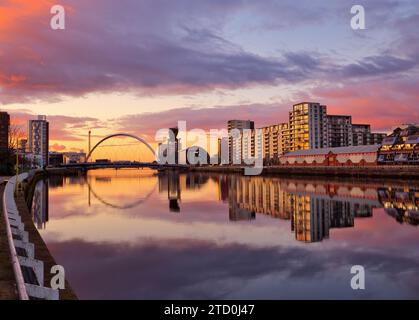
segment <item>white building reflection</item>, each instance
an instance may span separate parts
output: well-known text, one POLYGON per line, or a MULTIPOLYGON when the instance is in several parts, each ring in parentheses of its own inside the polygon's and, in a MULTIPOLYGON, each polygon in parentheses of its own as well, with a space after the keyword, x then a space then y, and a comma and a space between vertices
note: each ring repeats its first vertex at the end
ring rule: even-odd
MULTIPOLYGON (((290 229, 295 235, 296 240, 304 242, 318 242, 329 237, 331 229, 354 228, 356 219, 373 217, 373 208, 381 208, 398 222, 413 225, 419 225, 419 188, 394 182, 369 182, 341 180, 331 181, 316 179, 292 179, 276 177, 252 177, 236 175, 195 173, 180 173, 176 171, 167 171, 156 174, 159 193, 167 195, 169 212, 181 213, 182 193, 187 202, 189 191, 198 192, 206 187, 210 181, 213 187, 205 190, 202 200, 207 199, 209 190, 213 190, 214 199, 228 204, 228 220, 233 221, 252 221, 256 219, 258 214, 267 215, 277 219, 288 220, 290 224, 290 229)), ((88 181, 77 178, 51 177, 49 181, 39 181, 35 188, 32 209, 35 223, 39 229, 45 228, 45 224, 48 220, 48 188, 59 188, 67 184, 84 183, 88 181)), ((131 208, 136 206, 137 202, 123 206, 112 205, 95 194, 93 188, 89 186, 89 197, 91 192, 104 204, 119 209, 131 208)), ((110 183, 111 179, 104 175, 94 181, 110 183)), ((146 202, 151 193, 140 197, 138 203, 146 202)))
POLYGON ((355 219, 372 217, 374 208, 384 208, 387 213, 399 220, 412 224, 419 224, 418 204, 419 192, 412 188, 405 188, 404 193, 395 190, 394 186, 381 188, 373 184, 334 182, 295 180, 266 177, 229 176, 229 216, 232 221, 256 219, 255 213, 262 214, 285 220, 290 220, 292 233, 294 231, 296 240, 304 242, 318 242, 329 237, 330 229, 339 228, 353 228, 355 219))
POLYGON ((49 184, 48 180, 40 180, 36 185, 34 191, 32 205, 32 210, 33 218, 34 222, 38 229, 42 229, 45 228, 49 218, 49 204, 48 200, 49 188, 49 184))

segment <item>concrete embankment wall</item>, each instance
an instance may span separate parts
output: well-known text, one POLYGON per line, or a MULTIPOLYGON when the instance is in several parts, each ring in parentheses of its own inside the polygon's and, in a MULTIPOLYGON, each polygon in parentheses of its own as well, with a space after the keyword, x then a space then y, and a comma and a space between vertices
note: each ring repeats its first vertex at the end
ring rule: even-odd
MULTIPOLYGON (((12 177, 6 185, 3 202, 3 209, 5 212, 5 218, 10 227, 9 244, 9 252, 14 270, 15 282, 20 299, 25 300, 30 298, 56 300, 59 299, 77 299, 67 281, 64 290, 54 290, 49 287, 52 276, 51 271, 52 266, 57 265, 40 235, 33 222, 30 210, 25 195, 27 190, 19 190, 15 193, 16 185, 16 177, 12 177)), ((17 181, 20 182, 23 189, 33 188, 37 180, 35 178, 42 176, 44 172, 40 171, 29 174, 25 173, 18 176, 17 181)))
MULTIPOLYGON (((4 217, 3 209, 3 205, 0 204, 0 300, 10 300, 19 299, 16 290, 16 285, 14 272, 10 257, 9 238, 8 240, 7 228, 4 217)), ((0 177, 0 199, 4 198, 3 197, 4 187, 0 177)))
MULTIPOLYGON (((330 166, 326 167, 292 166, 272 166, 263 168, 262 175, 274 175, 297 176, 324 176, 370 178, 386 178, 415 179, 419 178, 419 166, 377 166, 355 167, 334 167, 330 166)), ((188 171, 197 172, 208 172, 231 173, 243 173, 243 167, 231 166, 203 166, 201 167, 190 167, 188 171)))
POLYGON ((2 201, 3 211, 3 216, 6 229, 6 235, 8 242, 8 252, 13 270, 17 295, 20 300, 28 300, 29 298, 58 300, 58 291, 44 287, 43 262, 34 258, 34 245, 30 241, 26 226, 22 221, 22 217, 17 207, 15 199, 15 193, 20 191, 18 189, 20 183, 29 176, 26 172, 10 179, 7 183, 4 192, 2 201))

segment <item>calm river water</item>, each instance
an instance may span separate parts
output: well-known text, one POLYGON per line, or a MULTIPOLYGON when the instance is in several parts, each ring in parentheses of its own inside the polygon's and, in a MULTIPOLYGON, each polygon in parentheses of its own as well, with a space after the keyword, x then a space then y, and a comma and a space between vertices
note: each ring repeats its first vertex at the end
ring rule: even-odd
POLYGON ((32 209, 35 223, 57 262, 65 267, 67 278, 80 299, 320 299, 419 298, 419 188, 402 182, 377 182, 310 180, 261 177, 243 177, 235 175, 158 173, 150 170, 97 170, 80 177, 53 177, 37 184, 32 209), (355 264, 365 268, 365 290, 352 290, 350 269, 355 264))

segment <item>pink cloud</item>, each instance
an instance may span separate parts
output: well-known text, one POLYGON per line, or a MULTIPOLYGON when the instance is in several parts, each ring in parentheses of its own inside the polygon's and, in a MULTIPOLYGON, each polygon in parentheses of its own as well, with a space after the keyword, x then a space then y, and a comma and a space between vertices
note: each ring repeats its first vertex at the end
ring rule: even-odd
MULTIPOLYGON (((417 51, 409 52, 407 56, 384 50, 345 64, 335 62, 339 57, 314 52, 298 51, 282 52, 272 57, 249 52, 216 32, 217 28, 210 28, 202 21, 212 21, 216 24, 227 23, 230 14, 248 10, 258 13, 263 21, 269 25, 285 21, 293 24, 309 20, 311 24, 321 21, 318 16, 321 8, 312 6, 302 9, 293 1, 283 1, 283 4, 271 3, 260 4, 248 1, 214 1, 210 0, 192 1, 183 0, 171 1, 141 1, 127 0, 123 6, 110 0, 67 1, 67 28, 61 32, 54 32, 49 27, 49 9, 54 2, 49 0, 26 1, 22 0, 4 0, 0 9, 1 17, 7 17, 0 25, 1 42, 0 47, 0 85, 2 92, 0 99, 2 103, 20 102, 31 103, 34 99, 49 100, 59 99, 64 95, 77 97, 94 92, 133 92, 143 95, 185 94, 224 89, 244 88, 257 85, 290 84, 297 85, 305 81, 323 80, 332 83, 348 78, 368 78, 410 72, 418 65, 417 51), (187 23, 192 17, 201 23, 187 23), (296 19, 307 16, 311 19, 296 19)), ((408 26, 418 26, 413 19, 408 26)))
POLYGON ((332 86, 314 89, 312 93, 318 100, 328 105, 328 112, 335 114, 345 114, 352 115, 353 123, 370 123, 375 130, 388 130, 397 125, 405 123, 419 122, 419 94, 417 89, 419 86, 419 82, 416 80, 401 79, 396 81, 374 81, 359 83, 350 83, 341 88, 332 86))
MULTIPOLYGON (((101 128, 102 126, 100 120, 90 117, 80 117, 60 115, 50 115, 46 117, 50 124, 50 139, 60 141, 85 141, 86 139, 87 131, 92 128, 101 128)), ((26 109, 16 109, 14 110, 5 110, 11 115, 11 122, 19 125, 26 133, 26 125, 28 120, 37 118, 37 115, 26 109)))
POLYGON ((234 119, 248 119, 256 121, 256 126, 261 127, 265 125, 288 121, 288 110, 289 106, 274 104, 251 104, 249 105, 217 106, 206 108, 197 108, 189 107, 179 108, 161 112, 153 112, 125 116, 117 119, 111 120, 119 130, 137 134, 149 139, 154 139, 155 134, 158 129, 174 127, 177 126, 178 121, 187 121, 187 130, 197 128, 206 130, 213 129, 227 129, 227 120, 234 119))

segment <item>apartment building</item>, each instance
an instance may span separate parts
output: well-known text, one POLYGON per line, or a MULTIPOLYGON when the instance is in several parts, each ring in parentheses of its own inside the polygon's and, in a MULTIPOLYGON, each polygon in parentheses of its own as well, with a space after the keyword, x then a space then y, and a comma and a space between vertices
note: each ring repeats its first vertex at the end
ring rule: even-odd
POLYGON ((323 148, 328 146, 327 123, 327 108, 319 103, 311 102, 305 102, 294 105, 292 111, 289 112, 290 147, 291 152, 292 151, 323 148))
POLYGON ((47 166, 49 162, 49 124, 45 116, 38 116, 37 120, 28 120, 28 150, 31 155, 33 159, 40 167, 47 166))
POLYGON ((273 164, 278 162, 279 156, 290 151, 290 136, 289 127, 288 123, 281 123, 269 126, 268 126, 261 129, 263 133, 263 158, 265 163, 271 163, 273 164))
POLYGON ((366 145, 381 144, 383 140, 387 135, 388 134, 382 133, 373 133, 371 132, 371 128, 369 124, 352 124, 352 135, 353 145, 355 146, 362 145, 366 145))
MULTIPOLYGON (((229 139, 229 162, 236 164, 242 163, 243 156, 242 149, 242 139, 240 136, 235 139, 230 136, 229 139)), ((233 129, 238 129, 241 133, 245 129, 250 129, 250 130, 254 129, 254 122, 250 120, 228 120, 228 133, 230 134, 233 129)))
POLYGON ((233 128, 238 129, 242 132, 239 140, 229 137, 229 155, 230 163, 242 163, 244 159, 249 159, 261 154, 266 165, 279 164, 279 157, 285 153, 302 150, 358 146, 380 144, 387 134, 381 133, 372 133, 369 124, 352 124, 352 117, 348 115, 328 115, 326 106, 316 102, 304 102, 294 105, 289 114, 289 123, 281 123, 267 126, 259 129, 261 134, 259 136, 254 128, 254 122, 249 120, 229 120, 228 127, 229 133, 233 128))
POLYGON ((345 115, 327 115, 327 138, 328 140, 327 147, 337 147, 352 146, 353 142, 352 125, 352 117, 345 115))

